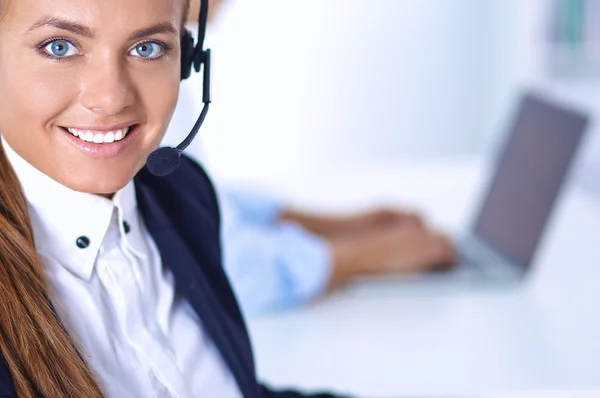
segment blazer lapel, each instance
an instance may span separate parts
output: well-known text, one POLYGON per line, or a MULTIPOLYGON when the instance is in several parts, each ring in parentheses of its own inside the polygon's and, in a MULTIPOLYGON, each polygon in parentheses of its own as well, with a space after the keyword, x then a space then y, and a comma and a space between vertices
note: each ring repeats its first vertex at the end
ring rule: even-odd
POLYGON ((197 220, 194 235, 185 237, 194 244, 193 251, 183 237, 158 201, 142 187, 138 187, 138 202, 150 233, 153 237, 161 255, 163 264, 173 273, 177 292, 189 301, 201 320, 203 329, 211 338, 235 378, 244 397, 260 397, 255 377, 252 354, 244 327, 237 324, 230 318, 219 300, 207 274, 204 269, 222 269, 221 264, 214 264, 220 261, 218 241, 216 247, 211 247, 205 242, 206 237, 215 236, 215 231, 207 230, 205 217, 198 211, 189 209, 191 219, 197 220))

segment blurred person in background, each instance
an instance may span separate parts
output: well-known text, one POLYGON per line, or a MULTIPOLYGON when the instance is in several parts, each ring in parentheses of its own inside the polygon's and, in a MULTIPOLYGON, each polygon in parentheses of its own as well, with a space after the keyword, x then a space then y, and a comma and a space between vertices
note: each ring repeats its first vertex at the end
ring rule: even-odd
MULTIPOLYGON (((420 215, 400 210, 380 208, 345 216, 335 216, 313 213, 290 208, 276 199, 253 190, 221 187, 218 191, 222 221, 221 229, 224 266, 242 307, 248 315, 293 308, 309 302, 347 283, 356 277, 374 275, 407 275, 425 273, 442 268, 450 268, 454 260, 452 247, 448 239, 437 231, 430 229, 420 215)), ((189 124, 189 120, 178 120, 178 116, 189 112, 177 112, 162 144, 174 146, 179 142, 180 130, 189 124)), ((189 87, 183 86, 178 107, 188 107, 193 118, 195 106, 189 87)), ((211 0, 209 20, 214 19, 224 0, 211 0)), ((197 161, 201 161, 199 146, 190 146, 185 153, 197 161)), ((191 20, 197 15, 199 0, 192 1, 191 20)))

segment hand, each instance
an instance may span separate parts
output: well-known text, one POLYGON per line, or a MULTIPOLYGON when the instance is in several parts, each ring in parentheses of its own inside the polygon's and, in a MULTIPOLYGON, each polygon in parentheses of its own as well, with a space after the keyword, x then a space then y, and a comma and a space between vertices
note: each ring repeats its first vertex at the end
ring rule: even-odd
POLYGON ((294 222, 313 233, 326 238, 333 238, 339 235, 356 235, 369 234, 379 229, 400 225, 413 224, 417 226, 423 226, 423 221, 420 216, 414 213, 410 212, 394 210, 386 208, 377 209, 349 216, 323 216, 310 213, 297 211, 286 209, 279 216, 278 221, 283 222, 294 222))
POLYGON ((371 232, 372 229, 378 229, 382 227, 389 227, 402 224, 413 224, 419 226, 423 224, 422 218, 417 214, 412 212, 395 210, 390 208, 379 208, 368 211, 352 216, 339 219, 339 224, 338 228, 343 232, 343 229, 359 232, 367 231, 371 232))
POLYGON ((441 266, 449 268, 453 265, 455 260, 453 247, 448 239, 443 235, 425 228, 422 224, 410 223, 403 224, 399 223, 387 228, 382 228, 370 234, 351 237, 347 236, 334 239, 330 241, 333 252, 333 272, 330 284, 331 289, 347 282, 356 276, 397 274, 406 275, 422 273, 430 271, 441 266))

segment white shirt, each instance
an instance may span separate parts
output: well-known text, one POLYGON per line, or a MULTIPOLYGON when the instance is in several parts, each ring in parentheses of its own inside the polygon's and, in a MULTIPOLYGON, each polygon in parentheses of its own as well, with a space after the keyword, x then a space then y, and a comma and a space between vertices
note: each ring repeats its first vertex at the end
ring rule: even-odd
POLYGON ((4 147, 21 183, 28 202, 39 257, 45 268, 52 301, 59 316, 107 397, 115 398, 136 397, 204 397, 237 398, 241 397, 236 381, 211 340, 203 331, 200 320, 187 301, 176 295, 172 273, 163 268, 160 255, 139 214, 133 182, 115 194, 113 200, 70 190, 40 172, 21 158, 4 142, 4 147))

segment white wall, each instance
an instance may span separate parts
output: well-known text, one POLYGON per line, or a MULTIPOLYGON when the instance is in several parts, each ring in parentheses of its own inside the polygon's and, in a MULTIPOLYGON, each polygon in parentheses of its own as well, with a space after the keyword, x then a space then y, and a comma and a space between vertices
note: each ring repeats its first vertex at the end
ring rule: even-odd
MULTIPOLYGON (((580 104, 600 116, 600 78, 576 81, 551 79, 546 74, 544 39, 548 0, 229 0, 208 36, 215 53, 214 78, 214 103, 205 126, 195 144, 196 152, 203 151, 204 162, 217 178, 267 182, 290 176, 308 164, 341 167, 348 161, 362 162, 380 158, 402 158, 492 151, 499 137, 503 134, 520 89, 531 86, 580 104)), ((600 192, 600 132, 593 131, 582 154, 580 179, 600 192)), ((177 111, 169 142, 177 142, 191 126, 199 105, 184 100, 177 111)), ((201 85, 197 77, 184 85, 183 97, 195 96, 198 102, 201 85)))
MULTIPOLYGON (((481 55, 485 48, 482 37, 479 0, 230 0, 209 35, 215 55, 214 76, 214 103, 199 141, 203 146, 205 163, 218 175, 236 178, 290 174, 308 162, 326 163, 330 166, 353 160, 362 161, 384 157, 432 156, 475 151, 481 146, 481 126, 488 107, 482 97, 490 93, 484 82, 486 61, 481 55)), ((184 125, 190 117, 179 111, 174 125, 184 125)))
POLYGON ((481 142, 486 151, 492 150, 501 135, 505 133, 511 112, 515 109, 516 101, 522 89, 531 86, 539 87, 540 76, 544 74, 543 51, 542 45, 546 18, 545 0, 479 0, 479 19, 481 26, 480 42, 477 47, 481 52, 484 93, 480 96, 485 108, 482 118, 481 142))
POLYGON ((600 73, 586 77, 570 76, 556 76, 549 73, 548 54, 550 50, 545 40, 546 31, 549 15, 549 0, 484 0, 482 10, 489 24, 487 30, 489 39, 488 56, 489 66, 485 68, 488 74, 488 85, 486 119, 485 126, 490 126, 491 130, 483 130, 482 135, 485 150, 491 150, 498 137, 506 113, 514 103, 514 98, 520 88, 531 87, 546 93, 557 101, 574 105, 591 115, 592 121, 574 168, 575 184, 582 185, 590 190, 600 198, 600 126, 596 121, 600 116, 600 73))

